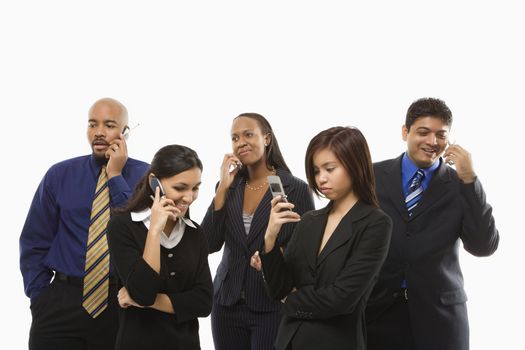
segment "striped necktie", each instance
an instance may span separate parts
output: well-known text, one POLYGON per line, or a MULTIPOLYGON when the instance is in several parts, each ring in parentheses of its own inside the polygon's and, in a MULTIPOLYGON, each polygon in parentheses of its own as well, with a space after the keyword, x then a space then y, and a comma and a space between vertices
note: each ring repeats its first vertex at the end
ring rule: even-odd
POLYGON ((413 211, 416 207, 421 199, 423 194, 423 190, 422 183, 425 177, 425 173, 422 169, 418 169, 412 179, 406 195, 405 200, 406 206, 410 217, 413 213, 413 211))
POLYGON ((101 169, 97 184, 92 207, 87 245, 82 306, 94 319, 99 315, 107 308, 109 289, 109 253, 106 234, 106 229, 110 214, 108 181, 105 164, 101 169))

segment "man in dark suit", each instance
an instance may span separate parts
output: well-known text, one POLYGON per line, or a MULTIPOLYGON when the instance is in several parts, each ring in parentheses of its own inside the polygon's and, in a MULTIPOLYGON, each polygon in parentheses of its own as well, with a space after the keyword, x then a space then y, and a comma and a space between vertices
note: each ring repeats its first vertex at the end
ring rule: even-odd
POLYGON ((447 145, 452 119, 451 111, 442 100, 432 98, 424 98, 416 101, 409 107, 402 131, 403 140, 407 142, 407 151, 397 158, 374 164, 377 193, 381 208, 393 219, 393 230, 389 253, 368 303, 367 312, 368 349, 464 350, 469 349, 469 330, 466 305, 467 298, 464 289, 458 254, 461 241, 468 252, 476 256, 489 256, 498 248, 499 236, 492 213, 492 208, 486 201, 484 190, 474 171, 470 153, 457 144, 447 145))

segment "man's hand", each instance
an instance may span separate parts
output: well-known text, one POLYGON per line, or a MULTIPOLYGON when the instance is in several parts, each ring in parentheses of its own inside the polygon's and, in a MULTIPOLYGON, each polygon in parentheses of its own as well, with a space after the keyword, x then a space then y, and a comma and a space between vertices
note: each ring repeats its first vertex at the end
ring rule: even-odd
POLYGON ((466 184, 474 182, 476 175, 473 169, 473 166, 471 156, 469 152, 460 146, 456 144, 451 144, 446 150, 443 156, 447 164, 456 166, 456 170, 459 178, 466 184))
POLYGON ((111 179, 112 177, 121 175, 122 170, 128 158, 127 144, 122 134, 121 134, 118 139, 113 140, 110 144, 105 154, 106 158, 109 159, 106 168, 108 179, 111 179))

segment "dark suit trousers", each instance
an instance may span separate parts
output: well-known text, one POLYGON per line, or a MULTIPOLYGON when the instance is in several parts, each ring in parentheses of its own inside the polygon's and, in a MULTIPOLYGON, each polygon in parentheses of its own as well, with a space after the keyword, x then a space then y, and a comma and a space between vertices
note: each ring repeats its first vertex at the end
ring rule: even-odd
POLYGON ((33 318, 30 331, 29 344, 29 350, 68 350, 72 349, 79 350, 113 350, 115 346, 115 340, 118 327, 118 309, 116 284, 110 284, 109 306, 94 320, 82 307, 83 286, 80 282, 75 283, 67 281, 62 281, 55 279, 36 299, 31 308, 33 318))
POLYGON ((215 350, 273 350, 280 320, 280 311, 266 312, 259 312, 253 311, 241 300, 237 304, 230 306, 222 306, 214 302, 211 317, 211 323, 214 342, 215 350))
POLYGON ((392 305, 376 319, 370 321, 367 325, 367 350, 415 350, 414 340, 412 335, 408 303, 403 297, 397 297, 392 305))

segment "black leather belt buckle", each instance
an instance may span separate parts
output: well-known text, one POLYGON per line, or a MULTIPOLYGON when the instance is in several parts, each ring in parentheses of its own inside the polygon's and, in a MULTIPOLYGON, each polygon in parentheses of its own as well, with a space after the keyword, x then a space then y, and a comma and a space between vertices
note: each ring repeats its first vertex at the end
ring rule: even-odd
POLYGON ((55 279, 59 281, 64 282, 68 284, 81 285, 83 284, 83 278, 78 277, 74 277, 66 275, 60 272, 55 272, 55 279))

